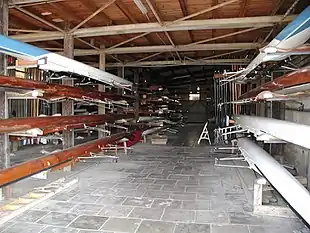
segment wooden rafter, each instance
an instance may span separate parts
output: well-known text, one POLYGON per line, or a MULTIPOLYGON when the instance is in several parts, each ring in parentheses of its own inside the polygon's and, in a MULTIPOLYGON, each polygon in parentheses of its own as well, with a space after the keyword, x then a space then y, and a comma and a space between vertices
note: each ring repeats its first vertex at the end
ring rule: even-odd
MULTIPOLYGON (((186 1, 188 0, 179 0, 179 3, 183 14, 183 18, 184 17, 188 15, 187 5, 186 7, 186 1)), ((191 42, 195 42, 194 41, 193 33, 190 31, 188 31, 191 42)))
POLYGON ((138 22, 127 9, 126 5, 125 7, 122 1, 120 0, 116 0, 115 5, 116 3, 116 5, 123 14, 133 23, 138 23, 138 22))
POLYGON ((105 9, 114 3, 117 0, 110 0, 109 2, 104 4, 98 9, 94 12, 81 22, 72 29, 71 32, 73 32, 83 25, 84 24, 96 16, 105 9))
POLYGON ((193 18, 200 15, 210 12, 214 11, 215 10, 225 6, 236 2, 240 0, 230 0, 213 6, 202 10, 189 15, 181 18, 177 20, 173 21, 173 23, 179 22, 182 21, 193 18))
POLYGON ((263 27, 256 27, 254 28, 245 29, 243 30, 234 32, 219 36, 206 39, 202 40, 189 44, 185 45, 186 46, 191 46, 196 44, 200 44, 216 40, 225 38, 238 35, 241 34, 249 32, 260 29, 261 28, 263 27))
POLYGON ((250 0, 242 0, 240 4, 240 5, 239 17, 245 17, 246 13, 246 11, 247 7, 246 7, 249 1, 250 0))
POLYGON ((21 7, 15 5, 15 8, 21 12, 41 22, 47 25, 52 28, 56 29, 57 31, 64 32, 64 30, 51 23, 44 19, 29 11, 21 7))
MULTIPOLYGON (((250 0, 242 0, 240 3, 240 10, 238 16, 239 17, 245 17, 247 8, 247 5, 250 0)), ((238 37, 235 37, 234 40, 234 42, 237 42, 238 37)), ((237 32, 240 30, 238 29, 234 29, 235 32, 237 32)))
POLYGON ((238 53, 243 52, 249 50, 247 49, 240 49, 242 50, 237 50, 230 52, 223 53, 216 55, 205 57, 200 59, 202 60, 206 60, 220 57, 224 56, 238 53))
MULTIPOLYGON (((127 17, 130 22, 135 24, 139 23, 132 14, 128 11, 126 6, 124 5, 122 1, 118 0, 116 0, 115 4, 123 14, 127 17)), ((150 44, 155 44, 155 43, 151 37, 147 35, 151 34, 149 33, 144 33, 139 36, 133 37, 136 39, 143 37, 144 37, 148 40, 150 44)), ((126 37, 126 43, 133 41, 132 38, 130 38, 126 37)), ((122 42, 117 45, 118 47, 119 45, 120 44, 126 44, 122 42)))
MULTIPOLYGON (((150 8, 152 12, 156 18, 159 23, 163 26, 164 24, 162 18, 162 17, 159 12, 154 3, 152 3, 152 0, 145 0, 150 8)), ((174 46, 175 46, 175 44, 168 32, 164 32, 170 43, 174 46)), ((176 53, 177 55, 180 60, 181 60, 180 54, 177 51, 176 53)))
MULTIPOLYGON (((94 0, 89 0, 85 1, 81 1, 81 2, 83 5, 83 6, 89 9, 94 12, 95 11, 99 8, 98 7, 93 1, 94 0)), ((102 10, 99 14, 99 15, 102 19, 105 24, 108 25, 112 25, 113 23, 113 22, 102 10)))
POLYGON ((73 21, 80 22, 82 19, 78 16, 70 10, 70 8, 65 5, 61 3, 58 3, 56 4, 52 2, 53 3, 49 3, 49 6, 51 6, 59 16, 66 16, 67 20, 68 21, 75 22, 73 21))

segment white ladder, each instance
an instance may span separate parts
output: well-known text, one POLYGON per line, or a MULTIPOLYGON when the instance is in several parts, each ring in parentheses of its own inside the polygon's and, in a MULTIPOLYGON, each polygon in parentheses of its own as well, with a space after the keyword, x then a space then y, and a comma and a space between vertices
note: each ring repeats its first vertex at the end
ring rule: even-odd
POLYGON ((198 141, 198 144, 200 144, 201 140, 208 140, 208 141, 211 146, 211 143, 207 127, 208 126, 208 122, 206 122, 203 129, 198 141))

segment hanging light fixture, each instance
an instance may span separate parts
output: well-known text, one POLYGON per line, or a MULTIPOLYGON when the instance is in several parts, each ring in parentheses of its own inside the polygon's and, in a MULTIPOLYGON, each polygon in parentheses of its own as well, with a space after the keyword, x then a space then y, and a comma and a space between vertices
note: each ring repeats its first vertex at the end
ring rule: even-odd
POLYGON ((142 0, 133 0, 136 5, 142 13, 142 14, 146 15, 147 13, 147 9, 146 8, 141 1, 142 0))

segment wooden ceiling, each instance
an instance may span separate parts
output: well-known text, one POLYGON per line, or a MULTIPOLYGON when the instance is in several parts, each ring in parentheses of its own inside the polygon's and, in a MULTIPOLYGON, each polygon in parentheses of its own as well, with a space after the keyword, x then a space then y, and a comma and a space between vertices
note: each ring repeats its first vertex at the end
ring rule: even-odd
MULTIPOLYGON (((147 14, 142 13, 133 0, 24 0, 11 0, 9 15, 9 34, 18 38, 30 38, 32 34, 50 32, 62 33, 67 29, 92 29, 96 27, 105 27, 101 30, 110 29, 106 26, 129 25, 147 23, 156 23, 163 27, 171 25, 173 21, 185 22, 189 20, 194 23, 200 20, 219 19, 230 19, 239 22, 239 26, 226 28, 215 27, 192 30, 186 30, 186 27, 181 27, 177 30, 165 32, 161 29, 154 32, 147 32, 129 33, 125 32, 120 28, 119 33, 107 33, 97 36, 87 36, 87 32, 80 38, 76 38, 74 44, 75 49, 82 51, 90 51, 88 55, 78 55, 78 60, 98 63, 98 48, 104 46, 110 54, 107 58, 108 64, 121 63, 134 63, 156 61, 193 61, 197 59, 228 59, 239 59, 246 62, 245 58, 251 58, 274 27, 273 33, 267 41, 277 34, 290 20, 284 20, 285 23, 258 23, 250 26, 242 25, 244 17, 250 17, 284 15, 296 0, 140 0, 147 10, 147 14), (172 46, 166 49, 163 45, 172 46), (217 46, 212 44, 225 44, 217 46)), ((61 52, 63 47, 63 40, 58 36, 42 39, 33 40, 31 43, 37 46, 51 50, 61 52)), ((307 0, 301 0, 290 10, 290 15, 300 13, 307 5, 307 0)))

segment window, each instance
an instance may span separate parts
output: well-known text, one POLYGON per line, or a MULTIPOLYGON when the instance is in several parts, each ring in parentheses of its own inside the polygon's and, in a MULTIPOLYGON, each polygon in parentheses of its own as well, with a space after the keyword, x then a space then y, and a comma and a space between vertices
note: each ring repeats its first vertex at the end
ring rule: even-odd
POLYGON ((194 94, 190 93, 189 96, 189 100, 194 100, 192 101, 196 100, 200 100, 200 94, 198 93, 199 94, 194 94))

